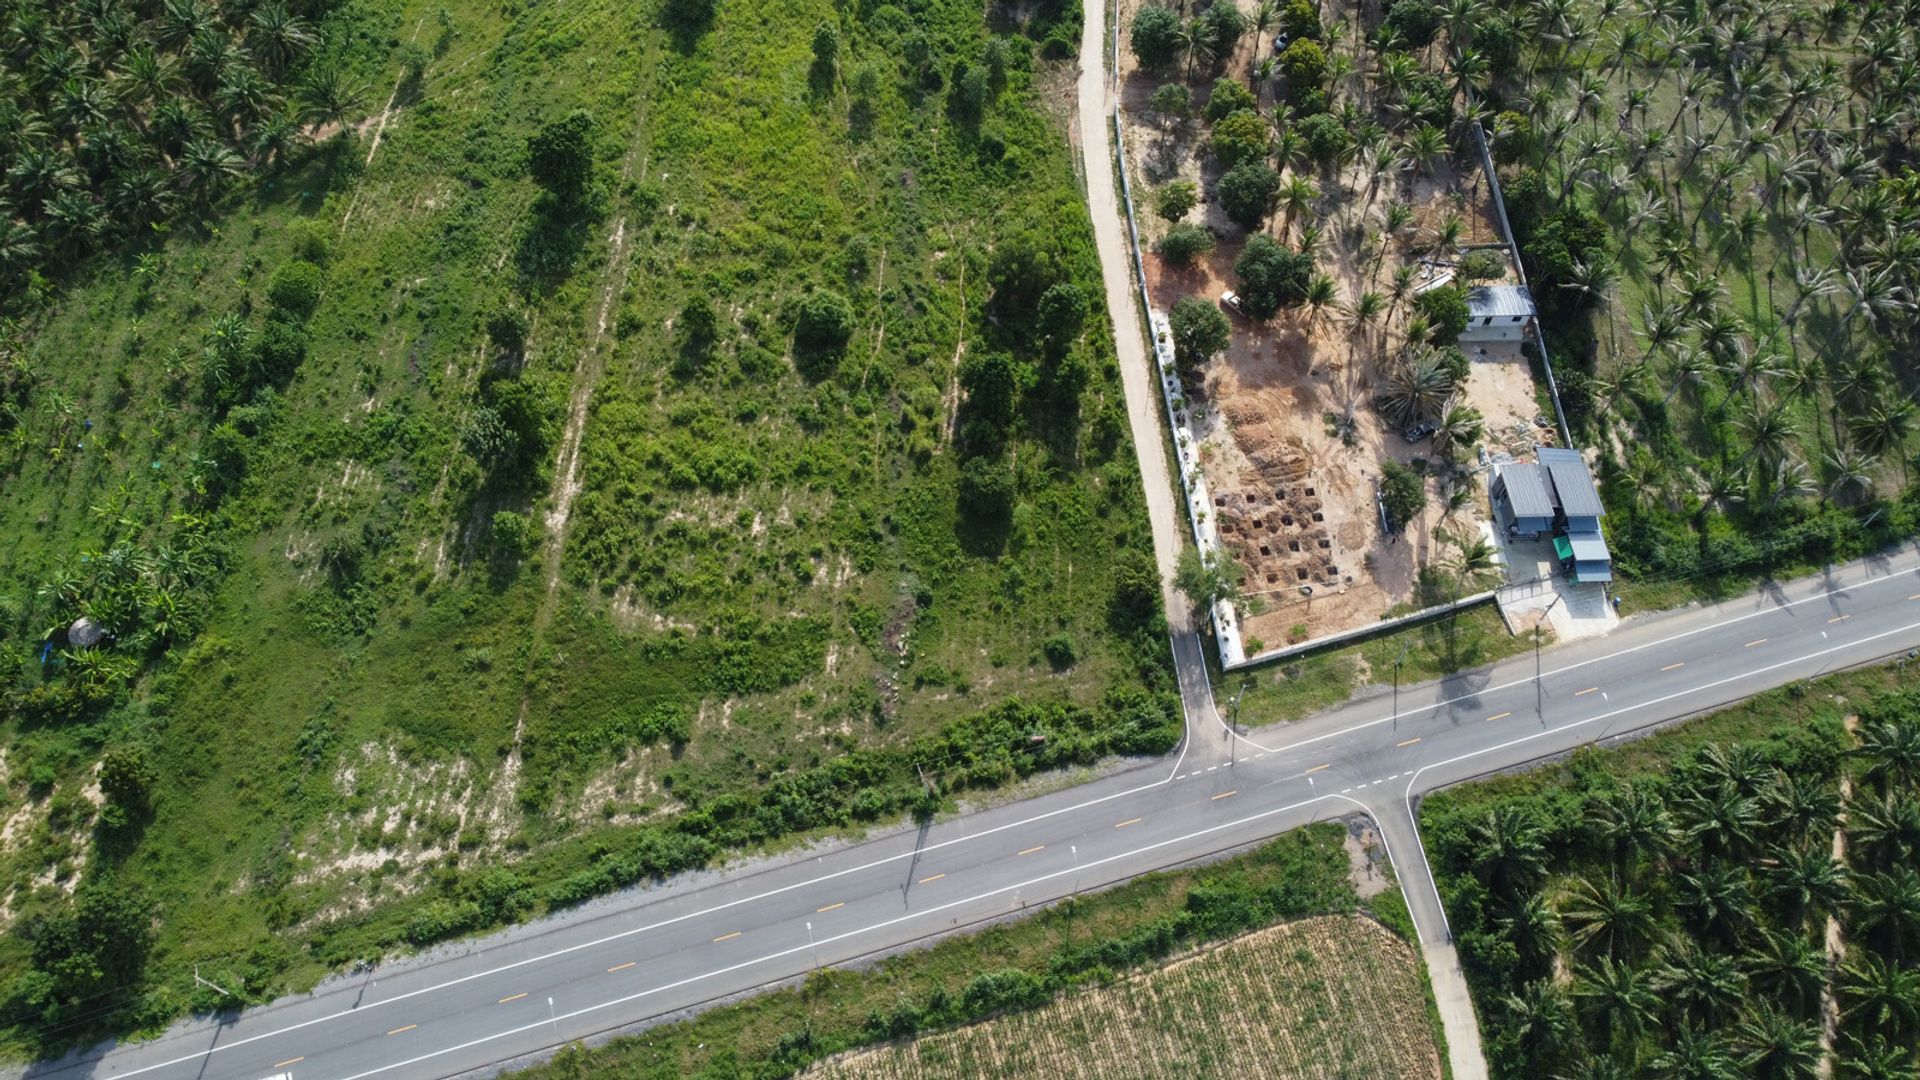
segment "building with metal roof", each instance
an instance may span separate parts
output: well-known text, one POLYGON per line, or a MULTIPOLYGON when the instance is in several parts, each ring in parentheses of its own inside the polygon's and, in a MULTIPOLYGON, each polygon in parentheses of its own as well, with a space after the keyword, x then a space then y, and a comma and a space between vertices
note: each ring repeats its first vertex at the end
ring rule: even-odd
POLYGON ((1490 492, 1496 513, 1511 536, 1536 537, 1553 529, 1556 511, 1549 474, 1543 467, 1532 463, 1509 463, 1498 467, 1490 486, 1490 492))
POLYGON ((1458 339, 1465 343, 1522 340, 1534 319, 1536 308, 1529 289, 1525 285, 1494 284, 1475 286, 1467 290, 1468 323, 1458 339))
POLYGON ((1551 533, 1556 555, 1577 583, 1612 581, 1611 558, 1599 523, 1605 512, 1585 459, 1577 450, 1547 447, 1537 451, 1537 463, 1511 463, 1498 466, 1489 487, 1496 518, 1510 537, 1533 539, 1551 533))

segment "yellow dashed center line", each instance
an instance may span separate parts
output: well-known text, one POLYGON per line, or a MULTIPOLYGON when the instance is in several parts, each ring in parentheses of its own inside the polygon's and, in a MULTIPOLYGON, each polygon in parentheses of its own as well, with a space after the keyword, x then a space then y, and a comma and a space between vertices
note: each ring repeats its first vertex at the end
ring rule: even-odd
POLYGON ((1137 817, 1116 824, 1114 828, 1124 828, 1139 823, 1142 819, 1137 817))
POLYGON ((1750 648, 1766 643, 1769 639, 1763 638, 1748 642, 1745 647, 1750 648))
POLYGON ((1598 691, 1599 687, 1595 686, 1596 687, 1590 687, 1577 692, 1574 696, 1583 696, 1598 691))
POLYGON ((1659 670, 1663 672, 1677 669, 1684 666, 1684 662, 1677 662, 1661 667, 1659 670))
POLYGON ((1330 768, 1330 763, 1314 767, 1306 771, 1307 774, 1311 774, 1330 768))
POLYGON ((391 1036, 403 1033, 416 1029, 419 1026, 416 1024, 411 1024, 388 1031, 386 1035, 391 1036))
POLYGON ((1915 594, 1908 597, 1909 600, 1920 600, 1920 594, 1915 594))
POLYGON ((1505 712, 1488 717, 1486 722, 1491 722, 1506 718, 1512 715, 1511 711, 1505 712))
POLYGON ((1829 624, 1835 623, 1849 619, 1851 615, 1843 614, 1832 617, 1828 621, 1829 624))
POLYGON ((1416 744, 1422 741, 1422 737, 1414 737, 1398 743, 1396 746, 1402 748, 1416 744))
POLYGON ((919 880, 919 884, 926 884, 943 879, 946 875, 943 873, 930 876, 919 880))
POLYGON ((723 942, 737 938, 742 936, 742 932, 737 931, 720 936, 713 939, 715 943, 723 942))
POLYGON ((822 913, 834 910, 844 906, 844 902, 838 902, 821 907, 817 909, 817 913, 822 913))
POLYGON ((523 992, 498 999, 498 1003, 503 1004, 513 1002, 527 997, 529 993, 523 992))
POLYGON ((1210 797, 1210 801, 1217 801, 1221 799, 1233 796, 1237 794, 1237 789, 1216 794, 1210 797))
POLYGON ((635 966, 637 962, 626 962, 607 969, 608 973, 616 972, 628 969, 635 966))
POLYGON ((1044 849, 1046 845, 1043 844, 1019 851, 1018 855, 1022 856, 1038 852, 1044 849))
POLYGON ((305 1056, 300 1056, 275 1063, 274 1068, 282 1068, 305 1060, 305 1056))

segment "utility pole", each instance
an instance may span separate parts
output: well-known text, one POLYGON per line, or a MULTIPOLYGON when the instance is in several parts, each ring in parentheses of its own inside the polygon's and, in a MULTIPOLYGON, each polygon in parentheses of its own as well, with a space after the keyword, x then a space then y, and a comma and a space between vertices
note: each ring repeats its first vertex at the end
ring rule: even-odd
POLYGON ((1536 622, 1533 632, 1536 662, 1536 710, 1544 724, 1543 693, 1541 667, 1541 635, 1542 627, 1553 609, 1562 601, 1564 595, 1556 593, 1554 600, 1544 609, 1536 622))
POLYGON ((1393 665, 1393 707, 1392 711, 1393 727, 1397 732, 1398 710, 1398 694, 1401 668, 1411 642, 1405 642, 1393 665))
POLYGON ((1229 726, 1228 736, 1230 744, 1230 769, 1237 764, 1237 745, 1241 731, 1238 721, 1238 710, 1241 697, 1246 691, 1248 683, 1243 681, 1229 703, 1229 726))
POLYGON ((227 997, 235 997, 236 995, 217 984, 200 976, 196 963, 193 968, 193 978, 196 985, 208 987, 227 997))

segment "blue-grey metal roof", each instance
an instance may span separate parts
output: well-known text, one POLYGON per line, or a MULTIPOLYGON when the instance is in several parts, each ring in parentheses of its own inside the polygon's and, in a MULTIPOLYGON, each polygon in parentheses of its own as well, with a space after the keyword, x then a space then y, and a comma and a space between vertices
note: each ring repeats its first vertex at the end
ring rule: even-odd
POLYGON ((1560 511, 1569 518, 1602 516, 1605 511, 1594 485, 1591 474, 1583 457, 1578 451, 1562 448, 1546 447, 1539 450, 1537 456, 1539 462, 1550 474, 1560 511))
POLYGON ((1530 316, 1535 315, 1535 306, 1528 287, 1520 285, 1499 284, 1476 286, 1468 290, 1467 297, 1470 315, 1476 318, 1530 316))
POLYGON ((1591 532, 1569 533, 1567 537, 1574 559, 1578 562, 1610 562, 1610 554, 1603 538, 1599 532, 1591 532))
POLYGON ((1509 507, 1516 518, 1530 518, 1551 519, 1554 515, 1554 505, 1547 472, 1538 465, 1529 463, 1516 463, 1502 466, 1499 474, 1509 507))

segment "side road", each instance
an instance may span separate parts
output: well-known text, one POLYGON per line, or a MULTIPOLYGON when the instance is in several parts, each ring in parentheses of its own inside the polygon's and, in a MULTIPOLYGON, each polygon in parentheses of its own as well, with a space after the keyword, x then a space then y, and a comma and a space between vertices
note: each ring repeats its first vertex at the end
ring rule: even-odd
MULTIPOLYGON (((1190 760, 1207 765, 1228 756, 1234 735, 1219 717, 1208 681, 1203 642, 1191 620, 1189 604, 1170 584, 1186 537, 1181 534, 1173 480, 1168 470, 1154 367, 1146 349, 1142 315, 1136 307, 1123 216, 1116 190, 1112 124, 1114 81, 1105 61, 1109 40, 1107 0, 1085 4, 1078 97, 1078 122, 1088 201, 1135 447, 1138 455, 1171 632, 1177 675, 1187 722, 1187 750, 1190 760)), ((1416 920, 1434 995, 1440 1012, 1453 1076, 1458 1080, 1484 1080, 1487 1073, 1472 1001, 1450 937, 1444 930, 1444 913, 1436 925, 1429 911, 1416 920)), ((1408 892, 1420 887, 1432 894, 1431 878, 1410 813, 1373 813, 1408 892)))

